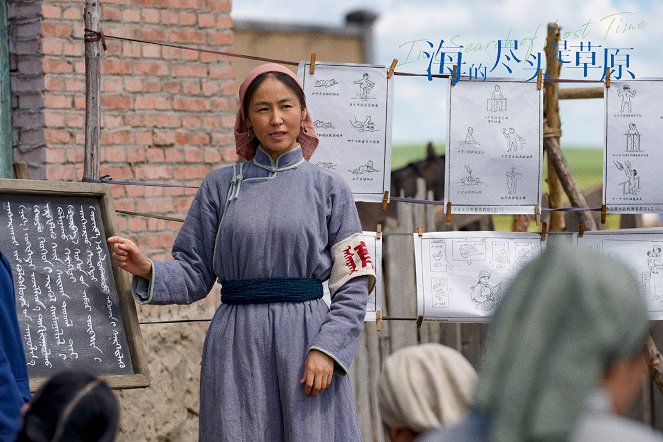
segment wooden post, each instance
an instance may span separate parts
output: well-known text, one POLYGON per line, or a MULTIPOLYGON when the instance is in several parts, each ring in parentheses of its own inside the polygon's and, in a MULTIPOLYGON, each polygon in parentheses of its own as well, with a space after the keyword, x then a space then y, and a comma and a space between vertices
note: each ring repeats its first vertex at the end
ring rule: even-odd
MULTIPOLYGON (((100 110, 100 61, 102 41, 85 41, 86 90, 85 144, 84 161, 84 177, 99 179, 100 110)), ((97 0, 86 0, 84 15, 85 27, 90 30, 100 32, 100 21, 99 4, 97 0)))
MULTIPOLYGON (((561 125, 559 113, 558 84, 549 82, 544 85, 544 100, 545 124, 549 129, 550 136, 555 137, 560 144, 560 135, 561 125)), ((557 58, 555 53, 557 49, 560 36, 560 26, 555 23, 549 23, 545 50, 547 62, 546 73, 552 80, 560 78, 561 64, 557 58)), ((549 204, 550 208, 559 208, 563 207, 562 196, 562 185, 548 155, 547 157, 548 165, 548 175, 547 180, 549 192, 549 204)), ((563 231, 565 227, 564 213, 559 211, 552 211, 550 214, 550 220, 549 231, 563 231)))
POLYGON ((11 105, 11 91, 9 63, 8 33, 6 11, 6 4, 5 0, 0 0, 0 178, 12 178, 13 148, 11 105))

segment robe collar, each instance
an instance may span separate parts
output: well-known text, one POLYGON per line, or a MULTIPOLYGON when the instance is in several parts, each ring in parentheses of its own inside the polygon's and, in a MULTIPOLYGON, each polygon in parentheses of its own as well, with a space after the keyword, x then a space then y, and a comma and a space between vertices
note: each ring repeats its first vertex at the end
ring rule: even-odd
POLYGON ((296 148, 282 154, 274 161, 268 153, 260 145, 258 148, 255 156, 253 160, 256 166, 271 172, 276 172, 290 169, 295 167, 304 161, 301 146, 298 145, 296 148))

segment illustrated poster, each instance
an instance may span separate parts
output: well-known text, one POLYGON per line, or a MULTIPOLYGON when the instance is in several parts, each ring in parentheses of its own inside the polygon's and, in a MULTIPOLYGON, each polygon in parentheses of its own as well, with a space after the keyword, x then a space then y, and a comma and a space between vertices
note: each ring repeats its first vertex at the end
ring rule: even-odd
POLYGON ((388 80, 386 66, 330 63, 315 63, 314 75, 310 75, 310 63, 303 62, 299 64, 298 74, 303 86, 307 102, 320 142, 310 162, 340 175, 350 186, 356 201, 382 202, 384 193, 390 189, 393 77, 388 80))
POLYGON ((604 90, 606 115, 605 120, 605 135, 603 200, 608 212, 629 213, 659 212, 663 210, 663 189, 660 178, 660 166, 663 162, 663 148, 660 143, 663 136, 663 110, 660 105, 663 98, 663 80, 612 81, 610 87, 604 90))
POLYGON ((484 322, 491 318, 508 285, 522 266, 540 253, 543 245, 539 234, 532 233, 484 232, 436 232, 426 233, 421 237, 414 233, 417 291, 417 315, 426 319, 462 322, 484 322))
POLYGON ((491 214, 534 214, 541 201, 542 147, 542 90, 537 90, 536 83, 504 80, 478 82, 464 81, 450 87, 449 125, 446 156, 445 203, 451 202, 454 213, 491 214))
POLYGON ((581 237, 577 237, 578 246, 609 255, 621 261, 632 269, 646 300, 650 320, 663 320, 663 229, 650 229, 646 234, 641 228, 632 233, 627 230, 595 232, 587 232, 581 237))

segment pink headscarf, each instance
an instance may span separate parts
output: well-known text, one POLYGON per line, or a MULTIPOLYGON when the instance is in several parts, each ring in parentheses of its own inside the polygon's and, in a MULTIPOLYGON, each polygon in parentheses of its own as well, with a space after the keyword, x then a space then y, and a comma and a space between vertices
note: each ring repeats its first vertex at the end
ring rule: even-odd
MULTIPOLYGON (((248 160, 252 159, 255 155, 259 142, 255 136, 249 136, 249 132, 244 113, 244 101, 246 90, 256 77, 267 72, 279 72, 287 74, 291 77, 301 86, 296 76, 287 68, 279 64, 273 63, 268 63, 257 67, 250 71, 242 83, 239 90, 239 97, 240 101, 234 129, 236 145, 236 151, 238 155, 248 160)), ((318 145, 319 141, 309 112, 307 110, 306 115, 302 123, 305 130, 301 130, 297 138, 297 142, 301 145, 303 157, 308 161, 318 145)))

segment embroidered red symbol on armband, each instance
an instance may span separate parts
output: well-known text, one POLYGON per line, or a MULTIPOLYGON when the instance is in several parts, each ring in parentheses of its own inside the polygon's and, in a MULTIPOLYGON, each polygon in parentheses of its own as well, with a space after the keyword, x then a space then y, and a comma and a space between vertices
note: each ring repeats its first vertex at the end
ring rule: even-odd
POLYGON ((370 268, 374 268, 369 252, 364 241, 361 241, 354 249, 358 254, 362 264, 362 268, 366 268, 370 264, 370 268))
POLYGON ((357 266, 354 260, 354 255, 352 251, 351 250, 351 246, 348 246, 347 248, 343 250, 343 254, 345 259, 345 263, 346 265, 350 270, 350 275, 358 271, 357 266))

